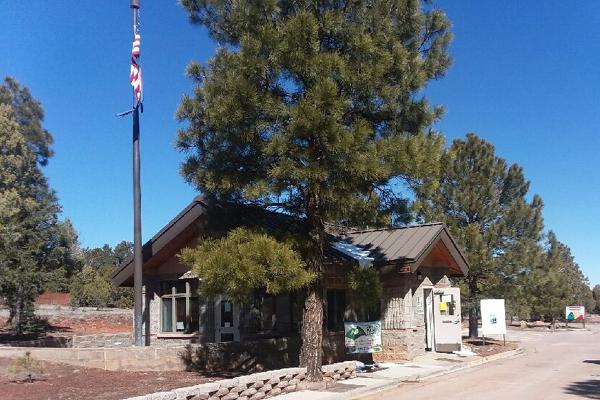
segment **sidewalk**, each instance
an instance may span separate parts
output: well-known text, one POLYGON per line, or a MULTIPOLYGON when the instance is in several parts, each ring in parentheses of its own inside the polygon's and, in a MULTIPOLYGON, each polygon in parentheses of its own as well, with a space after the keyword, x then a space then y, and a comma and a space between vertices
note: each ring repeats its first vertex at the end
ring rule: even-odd
POLYGON ((396 386, 404 382, 415 382, 455 372, 496 360, 514 357, 523 354, 523 349, 518 349, 485 357, 478 356, 462 357, 453 354, 439 353, 430 353, 417 357, 413 361, 399 364, 379 364, 387 368, 376 372, 366 373, 359 373, 356 378, 344 381, 340 381, 333 387, 321 390, 305 390, 273 397, 278 400, 326 400, 353 399, 382 390, 396 386))

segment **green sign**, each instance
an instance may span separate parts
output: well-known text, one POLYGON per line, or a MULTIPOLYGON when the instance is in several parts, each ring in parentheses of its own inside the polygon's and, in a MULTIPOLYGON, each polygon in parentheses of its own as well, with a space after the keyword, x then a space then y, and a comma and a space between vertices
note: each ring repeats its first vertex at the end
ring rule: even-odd
POLYGON ((369 322, 344 322, 345 332, 345 345, 347 353, 373 353, 382 351, 381 328, 381 321, 373 321, 369 322))

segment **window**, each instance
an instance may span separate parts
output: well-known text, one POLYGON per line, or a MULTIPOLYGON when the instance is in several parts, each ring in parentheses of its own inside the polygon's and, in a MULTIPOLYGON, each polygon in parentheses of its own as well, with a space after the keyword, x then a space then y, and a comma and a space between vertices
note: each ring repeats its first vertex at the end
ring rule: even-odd
POLYGON ((344 317, 346 306, 346 294, 345 290, 332 289, 334 290, 327 290, 327 326, 328 330, 333 331, 344 331, 344 317))
POLYGON ((264 295, 261 300, 260 309, 260 331, 269 331, 273 329, 276 322, 276 297, 272 295, 264 295))
POLYGON ((197 291, 198 281, 186 280, 178 280, 176 281, 168 281, 162 282, 161 311, 161 332, 166 333, 193 333, 199 331, 199 299, 197 295, 197 291))

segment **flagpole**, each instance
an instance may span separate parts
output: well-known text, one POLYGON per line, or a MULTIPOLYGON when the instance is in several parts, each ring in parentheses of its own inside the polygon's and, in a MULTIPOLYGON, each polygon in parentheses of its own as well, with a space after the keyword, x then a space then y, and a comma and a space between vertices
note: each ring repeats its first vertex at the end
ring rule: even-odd
MULTIPOLYGON (((134 342, 135 346, 145 346, 142 334, 142 289, 143 281, 142 276, 143 272, 141 226, 141 198, 140 175, 139 124, 139 103, 134 91, 133 124, 133 190, 134 222, 134 342)), ((131 0, 130 5, 132 10, 133 18, 134 36, 137 23, 137 11, 140 7, 140 0, 131 0)))

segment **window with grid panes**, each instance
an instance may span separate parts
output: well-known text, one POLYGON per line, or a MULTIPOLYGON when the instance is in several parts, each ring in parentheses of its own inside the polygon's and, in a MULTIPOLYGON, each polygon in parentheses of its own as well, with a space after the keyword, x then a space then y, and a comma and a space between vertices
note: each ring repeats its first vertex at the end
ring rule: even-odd
POLYGON ((199 299, 197 294, 198 280, 178 280, 176 281, 165 281, 161 283, 161 333, 195 333, 199 331, 199 299))

